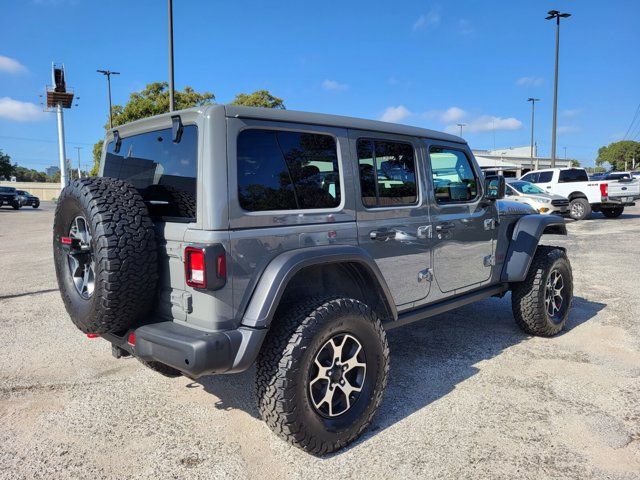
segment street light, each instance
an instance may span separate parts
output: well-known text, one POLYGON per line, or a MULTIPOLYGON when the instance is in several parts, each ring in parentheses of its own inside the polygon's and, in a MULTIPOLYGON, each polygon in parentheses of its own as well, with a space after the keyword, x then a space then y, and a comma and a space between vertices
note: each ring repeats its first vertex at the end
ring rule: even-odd
POLYGON ((174 67, 173 62, 174 58, 173 49, 173 13, 172 0, 168 0, 168 40, 169 72, 169 111, 173 112, 175 108, 174 89, 174 67))
POLYGON ((108 89, 109 115, 109 129, 113 128, 112 119, 112 106, 111 93, 110 76, 113 75, 118 75, 121 73, 108 70, 97 70, 97 72, 102 74, 106 76, 107 79, 108 89))
POLYGON ((572 15, 568 13, 561 13, 556 10, 550 10, 546 19, 547 20, 556 19, 556 32, 555 55, 555 66, 554 89, 553 112, 552 135, 551 158, 551 167, 555 168, 556 152, 557 115, 557 102, 558 80, 558 70, 559 46, 560 18, 567 18, 572 15))
POLYGON ((468 124, 461 123, 459 123, 456 125, 460 127, 460 137, 462 137, 462 135, 463 127, 467 125, 468 124))
MULTIPOLYGON (((534 131, 535 109, 535 102, 541 99, 531 97, 526 100, 531 103, 532 107, 531 116, 531 143, 530 152, 532 167, 534 164, 534 131)), ((536 154, 535 165, 535 170, 539 169, 539 162, 536 154)))

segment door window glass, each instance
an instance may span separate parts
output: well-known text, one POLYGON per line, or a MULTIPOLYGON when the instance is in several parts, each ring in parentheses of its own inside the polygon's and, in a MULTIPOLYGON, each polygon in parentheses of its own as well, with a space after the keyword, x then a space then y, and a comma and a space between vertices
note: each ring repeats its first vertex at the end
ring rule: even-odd
POLYGON ((548 183, 552 181, 553 176, 553 172, 551 171, 542 171, 544 172, 540 172, 536 182, 534 183, 548 183))
POLYGON ((443 147, 431 146, 429 152, 436 201, 439 203, 466 202, 474 200, 478 195, 478 181, 470 161, 464 152, 457 150, 443 147))
POLYGON ((367 207, 383 207, 409 205, 417 203, 417 189, 414 150, 411 144, 389 141, 366 139, 358 139, 357 146, 361 187, 362 203, 367 207))
POLYGON ((239 202, 242 208, 249 211, 288 210, 302 209, 333 208, 340 204, 340 192, 339 171, 336 141, 332 136, 312 133, 257 129, 251 129, 240 132, 237 142, 238 187, 239 202))

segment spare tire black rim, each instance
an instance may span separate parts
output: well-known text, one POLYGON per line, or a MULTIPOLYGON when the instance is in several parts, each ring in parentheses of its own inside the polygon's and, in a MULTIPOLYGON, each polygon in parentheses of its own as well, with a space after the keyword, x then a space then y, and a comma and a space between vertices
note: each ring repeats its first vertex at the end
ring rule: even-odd
POLYGON ((74 218, 69 231, 69 237, 79 241, 79 248, 71 249, 68 254, 68 264, 70 273, 76 289, 82 298, 89 299, 93 294, 95 286, 95 262, 91 244, 92 244, 92 237, 86 219, 82 216, 78 216, 74 218))
POLYGON ((314 408, 322 417, 336 417, 345 413, 356 403, 362 390, 366 376, 366 360, 364 350, 359 340, 353 335, 342 333, 332 337, 320 348, 315 357, 309 377, 309 395, 314 408))

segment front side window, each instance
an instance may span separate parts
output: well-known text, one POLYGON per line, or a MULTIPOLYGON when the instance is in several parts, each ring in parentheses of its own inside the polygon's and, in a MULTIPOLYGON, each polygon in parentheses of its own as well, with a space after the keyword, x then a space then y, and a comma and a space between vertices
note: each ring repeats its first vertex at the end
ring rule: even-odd
POLYGON ((359 139, 357 143, 357 148, 361 187, 362 204, 367 207, 383 207, 409 205, 417 203, 417 189, 414 150, 411 144, 381 140, 359 139))
POLYGON ((534 183, 548 183, 552 181, 553 177, 553 172, 551 171, 542 171, 544 172, 540 172, 536 182, 534 183))
POLYGON ((436 201, 441 204, 445 203, 460 202, 466 202, 474 200, 478 195, 478 181, 468 157, 463 151, 437 146, 430 146, 429 153, 436 201))
POLYGON ((529 182, 533 183, 537 183, 538 178, 539 174, 537 173, 529 173, 520 178, 520 180, 529 182))
POLYGON ((248 129, 239 133, 237 143, 238 189, 239 203, 244 210, 253 211, 288 210, 329 208, 334 208, 340 205, 340 190, 339 171, 336 141, 332 136, 312 133, 259 129, 248 129))
POLYGON ((117 153, 115 142, 111 141, 107 147, 103 172, 103 176, 124 179, 138 189, 147 204, 152 216, 169 219, 194 220, 196 213, 196 183, 198 150, 197 139, 197 125, 185 125, 179 142, 174 142, 171 128, 146 133, 123 138, 117 153))

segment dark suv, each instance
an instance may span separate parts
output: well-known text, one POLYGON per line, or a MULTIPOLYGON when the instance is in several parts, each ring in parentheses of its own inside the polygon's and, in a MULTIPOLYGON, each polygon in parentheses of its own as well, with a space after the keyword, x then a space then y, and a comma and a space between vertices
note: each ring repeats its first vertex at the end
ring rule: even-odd
POLYGON ((15 188, 13 187, 0 186, 0 207, 7 205, 17 210, 21 208, 22 204, 15 188))
POLYGON ((110 341, 115 357, 132 355, 164 375, 202 375, 241 372, 256 363, 256 392, 260 413, 268 425, 287 441, 317 455, 346 446, 366 429, 381 401, 390 367, 386 331, 492 296, 510 293, 516 323, 528 334, 551 336, 562 330, 572 305, 572 272, 564 248, 538 245, 542 234, 567 234, 562 217, 535 214, 529 206, 503 200, 505 185, 502 176, 483 177, 467 143, 459 137, 414 127, 330 115, 218 105, 190 109, 134 122, 107 132, 98 178, 77 180, 61 192, 55 215, 53 246, 59 287, 70 318, 83 332, 110 341))

